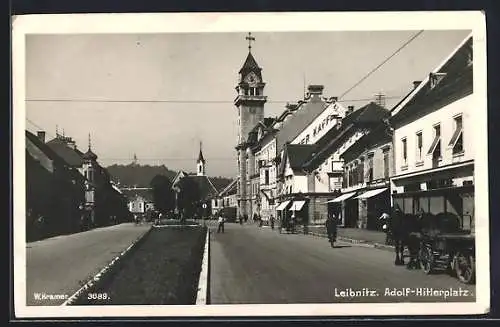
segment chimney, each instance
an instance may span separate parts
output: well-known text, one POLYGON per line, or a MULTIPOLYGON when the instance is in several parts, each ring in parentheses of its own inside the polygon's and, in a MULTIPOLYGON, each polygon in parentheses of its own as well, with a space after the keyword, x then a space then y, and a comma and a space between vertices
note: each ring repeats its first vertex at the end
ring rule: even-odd
POLYGON ((44 142, 45 144, 45 138, 46 132, 44 131, 39 131, 37 132, 37 136, 43 144, 44 142))
POLYGON ((286 109, 288 109, 292 111, 296 109, 298 106, 298 104, 292 103, 287 103, 286 105, 286 109))
POLYGON ((311 95, 316 95, 321 96, 323 92, 324 86, 322 85, 309 85, 308 88, 308 93, 311 95))
POLYGON ((333 102, 337 102, 338 101, 338 97, 330 97, 330 100, 333 102))
POLYGON ((415 89, 420 85, 422 81, 413 81, 413 89, 415 89))

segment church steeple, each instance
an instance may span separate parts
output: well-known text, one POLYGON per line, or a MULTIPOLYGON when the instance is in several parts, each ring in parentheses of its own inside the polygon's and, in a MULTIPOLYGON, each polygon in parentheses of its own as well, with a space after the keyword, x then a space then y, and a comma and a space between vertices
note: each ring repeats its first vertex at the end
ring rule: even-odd
POLYGON ((83 159, 93 161, 97 160, 97 156, 96 154, 92 152, 91 147, 91 137, 89 132, 88 139, 88 148, 87 152, 83 155, 83 159))
POLYGON ((205 174, 205 164, 206 162, 203 156, 202 149, 202 143, 200 140, 200 146, 198 158, 197 163, 197 175, 200 176, 204 176, 205 174))

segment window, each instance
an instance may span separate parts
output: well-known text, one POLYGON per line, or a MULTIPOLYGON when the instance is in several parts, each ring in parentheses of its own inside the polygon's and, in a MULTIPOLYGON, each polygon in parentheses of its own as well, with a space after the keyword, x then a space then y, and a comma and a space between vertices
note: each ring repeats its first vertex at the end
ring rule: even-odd
POLYGON ((429 77, 430 83, 430 88, 432 89, 436 87, 446 75, 446 73, 430 73, 429 77))
POLYGON ((423 140, 423 136, 421 131, 420 131, 416 133, 417 145, 417 162, 423 161, 422 160, 422 154, 423 140))
POLYGON ((368 182, 372 182, 373 180, 373 154, 368 157, 368 165, 367 176, 368 182))
POLYGON ((269 170, 266 169, 264 172, 264 184, 267 185, 269 184, 269 170))
POLYGON ((362 159, 358 167, 358 183, 363 183, 364 181, 364 159, 362 159))
POLYGON ((434 126, 434 139, 428 152, 428 155, 432 155, 432 159, 437 159, 441 157, 441 153, 440 130, 440 126, 439 124, 434 126))
POLYGON ((383 158, 384 174, 384 178, 389 178, 389 151, 385 151, 383 154, 383 158))
POLYGON ((402 144, 403 166, 406 166, 407 164, 407 139, 405 138, 402 139, 402 144))
POLYGON ((455 124, 455 130, 453 135, 449 143, 449 147, 451 145, 453 154, 458 154, 463 152, 463 132, 462 117, 461 115, 454 118, 455 124))

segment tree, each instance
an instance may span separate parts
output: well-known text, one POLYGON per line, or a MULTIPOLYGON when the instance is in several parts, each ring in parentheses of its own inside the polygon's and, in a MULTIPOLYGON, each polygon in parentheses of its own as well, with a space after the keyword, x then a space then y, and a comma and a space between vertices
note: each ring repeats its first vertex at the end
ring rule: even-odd
POLYGON ((153 201, 156 209, 161 213, 165 214, 171 211, 175 208, 175 194, 172 188, 172 184, 169 178, 163 175, 157 174, 159 175, 154 176, 150 183, 152 189, 153 195, 153 201))
POLYGON ((185 216, 192 216, 196 210, 199 203, 201 199, 201 196, 198 184, 193 179, 189 178, 182 178, 177 185, 179 191, 177 197, 177 204, 178 208, 182 214, 180 219, 184 219, 185 216))

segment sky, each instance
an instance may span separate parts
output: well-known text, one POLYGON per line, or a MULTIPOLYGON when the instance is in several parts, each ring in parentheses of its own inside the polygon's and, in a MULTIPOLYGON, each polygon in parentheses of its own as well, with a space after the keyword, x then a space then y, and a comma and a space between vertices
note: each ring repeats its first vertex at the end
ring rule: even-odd
MULTIPOLYGON (((28 35, 26 41, 26 128, 33 132, 44 129, 49 140, 55 136, 56 129, 75 140, 79 149, 86 151, 90 132, 93 151, 97 154, 102 165, 131 163, 135 153, 140 164, 164 165, 173 170, 195 171, 200 141, 203 141, 203 153, 207 163, 207 175, 236 177, 237 110, 233 103, 239 71, 248 53, 248 42, 244 33, 133 34, 28 35)), ((283 111, 286 102, 295 102, 303 97, 305 84, 324 84, 324 96, 329 97, 342 95, 419 31, 347 32, 329 32, 288 32, 252 33, 256 40, 252 45, 252 52, 262 71, 268 102, 265 106, 265 116, 277 116, 283 111)), ((373 100, 378 92, 386 95, 386 106, 388 110, 410 91, 415 80, 422 80, 449 55, 471 31, 430 31, 426 30, 360 84, 340 99, 345 106, 352 105, 358 108, 373 100)))

